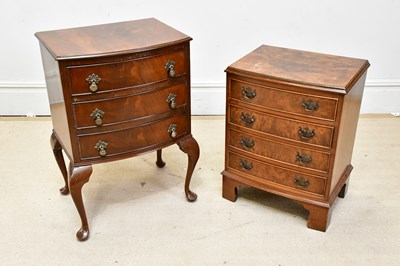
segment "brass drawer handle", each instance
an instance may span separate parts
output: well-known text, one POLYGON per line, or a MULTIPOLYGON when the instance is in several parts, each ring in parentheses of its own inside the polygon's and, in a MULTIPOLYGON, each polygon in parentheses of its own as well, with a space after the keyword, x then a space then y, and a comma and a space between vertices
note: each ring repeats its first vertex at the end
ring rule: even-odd
POLYGON ((306 101, 304 101, 302 102, 302 106, 303 106, 305 111, 310 111, 308 112, 315 111, 319 108, 319 104, 314 102, 310 100, 306 101))
POLYGON ((305 128, 299 127, 298 134, 301 138, 306 139, 310 139, 314 137, 315 135, 315 131, 313 130, 308 129, 310 128, 305 128))
POLYGON ((170 135, 172 138, 176 138, 177 136, 177 124, 170 124, 170 125, 167 131, 170 135))
POLYGON ((166 101, 169 105, 171 109, 175 109, 176 108, 176 104, 175 100, 177 95, 173 93, 170 93, 167 98, 166 101))
POLYGON ((247 160, 240 160, 240 167, 245 170, 248 171, 252 169, 253 168, 253 164, 250 162, 245 161, 247 160))
POLYGON ((244 148, 248 148, 249 149, 253 147, 254 147, 255 144, 253 140, 249 138, 241 138, 240 142, 244 148))
POLYGON ((102 119, 105 113, 105 112, 97 108, 89 115, 94 119, 94 121, 97 126, 101 126, 103 123, 103 119, 102 119))
POLYGON ((310 183, 308 179, 302 176, 298 176, 300 177, 295 177, 294 179, 294 183, 299 187, 303 188, 307 188, 308 187, 310 183))
POLYGON ((242 111, 240 118, 243 122, 249 125, 253 124, 255 121, 256 120, 255 117, 247 113, 248 114, 244 114, 242 111))
POLYGON ((108 145, 108 143, 104 141, 100 140, 96 143, 96 144, 94 148, 99 151, 99 155, 103 157, 107 155, 106 149, 108 145))
POLYGON ((87 77, 86 80, 90 85, 89 88, 91 92, 96 92, 98 90, 98 86, 97 85, 101 80, 101 78, 97 75, 94 73, 93 73, 87 77))
POLYGON ((296 162, 300 163, 301 164, 307 164, 311 162, 312 161, 312 157, 309 155, 305 153, 301 153, 297 152, 296 157, 296 162))
POLYGON ((176 74, 175 67, 175 62, 171 60, 167 60, 169 61, 165 64, 165 68, 168 72, 168 76, 172 78, 173 76, 174 78, 176 74))
POLYGON ((241 93, 242 91, 242 95, 245 99, 249 100, 253 99, 256 95, 256 90, 253 90, 252 92, 251 88, 242 87, 241 93))

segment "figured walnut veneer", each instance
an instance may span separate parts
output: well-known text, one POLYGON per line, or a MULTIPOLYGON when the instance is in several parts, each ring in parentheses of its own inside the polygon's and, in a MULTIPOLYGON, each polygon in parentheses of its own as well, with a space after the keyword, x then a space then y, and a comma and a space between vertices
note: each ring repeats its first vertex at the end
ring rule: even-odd
POLYGON ((237 197, 237 186, 252 186, 297 201, 309 210, 308 227, 325 232, 330 220, 331 209, 337 197, 343 197, 348 187, 350 173, 352 169, 351 160, 361 101, 367 70, 369 63, 365 60, 329 55, 262 45, 227 68, 225 169, 222 173, 223 177, 223 197, 234 202, 237 197))
POLYGON ((152 151, 157 151, 157 167, 164 167, 165 163, 162 159, 162 148, 175 144, 188 156, 188 166, 184 190, 189 201, 196 201, 197 195, 189 189, 190 180, 199 155, 199 147, 191 132, 190 89, 190 43, 191 38, 155 19, 144 19, 117 23, 35 33, 39 40, 49 99, 53 125, 53 132, 51 136, 51 145, 56 159, 65 181, 65 186, 60 190, 62 194, 71 194, 81 219, 82 226, 77 233, 78 240, 86 240, 89 236, 89 228, 81 193, 82 186, 88 181, 92 171, 92 164, 102 163, 131 157, 152 151), (68 174, 62 152, 63 150, 70 161, 68 174))

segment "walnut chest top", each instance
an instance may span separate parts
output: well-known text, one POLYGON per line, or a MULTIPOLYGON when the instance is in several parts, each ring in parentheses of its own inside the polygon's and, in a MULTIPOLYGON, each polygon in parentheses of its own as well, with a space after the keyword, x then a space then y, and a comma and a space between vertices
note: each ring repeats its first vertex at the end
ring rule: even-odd
POLYGON ((226 71, 229 73, 245 73, 256 77, 265 78, 271 78, 285 82, 302 85, 315 86, 340 93, 346 93, 367 69, 370 66, 367 60, 338 56, 317 53, 263 45, 229 66, 226 71))
POLYGON ((153 18, 146 19, 83 27, 40 32, 36 33, 36 36, 57 60, 90 57, 104 56, 118 54, 125 54, 135 52, 139 52, 176 44, 183 42, 190 41, 192 38, 153 18))

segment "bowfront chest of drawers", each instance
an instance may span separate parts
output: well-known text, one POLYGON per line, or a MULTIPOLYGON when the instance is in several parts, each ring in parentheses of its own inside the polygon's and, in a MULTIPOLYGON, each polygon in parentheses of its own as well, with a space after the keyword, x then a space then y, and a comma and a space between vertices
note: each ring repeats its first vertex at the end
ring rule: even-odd
POLYGON ((88 181, 92 171, 92 164, 107 162, 126 158, 157 150, 157 167, 164 167, 161 155, 162 148, 176 143, 188 156, 188 164, 185 186, 186 197, 190 201, 196 200, 196 194, 189 190, 190 179, 199 156, 199 146, 191 134, 190 91, 190 52, 189 43, 191 38, 162 23, 155 19, 144 19, 133 21, 35 33, 39 39, 53 123, 53 132, 51 136, 51 143, 55 157, 65 180, 65 185, 61 190, 62 195, 70 192, 81 218, 82 226, 77 233, 78 240, 86 240, 89 235, 89 229, 81 193, 82 186, 88 181), (68 157, 70 161, 68 174, 64 161, 62 149, 68 157))
POLYGON ((349 175, 352 170, 351 159, 366 73, 369 63, 365 60, 313 53, 263 45, 231 65, 227 69, 227 92, 225 169, 223 173, 223 197, 234 202, 237 197, 237 186, 252 186, 293 200, 303 205, 309 212, 308 227, 325 232, 329 223, 332 205, 337 197, 344 197, 349 184, 349 175))

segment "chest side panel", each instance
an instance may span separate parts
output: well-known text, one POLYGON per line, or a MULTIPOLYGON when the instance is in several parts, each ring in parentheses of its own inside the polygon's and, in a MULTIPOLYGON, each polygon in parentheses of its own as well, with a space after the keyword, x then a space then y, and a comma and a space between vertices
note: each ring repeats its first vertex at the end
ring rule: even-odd
POLYGON ((67 111, 64 99, 64 94, 60 72, 60 67, 57 61, 56 61, 42 44, 40 44, 43 66, 45 75, 46 85, 49 101, 52 120, 53 128, 68 156, 71 159, 73 155, 71 143, 71 138, 69 128, 69 124, 67 116, 67 111))
POLYGON ((344 96, 343 107, 340 120, 340 127, 338 131, 338 137, 337 142, 336 155, 334 163, 334 169, 332 177, 332 184, 330 190, 331 194, 336 187, 336 185, 342 180, 340 180, 345 172, 347 167, 351 165, 351 161, 356 134, 357 126, 358 122, 361 103, 365 82, 366 76, 366 72, 357 82, 347 95, 344 96))

